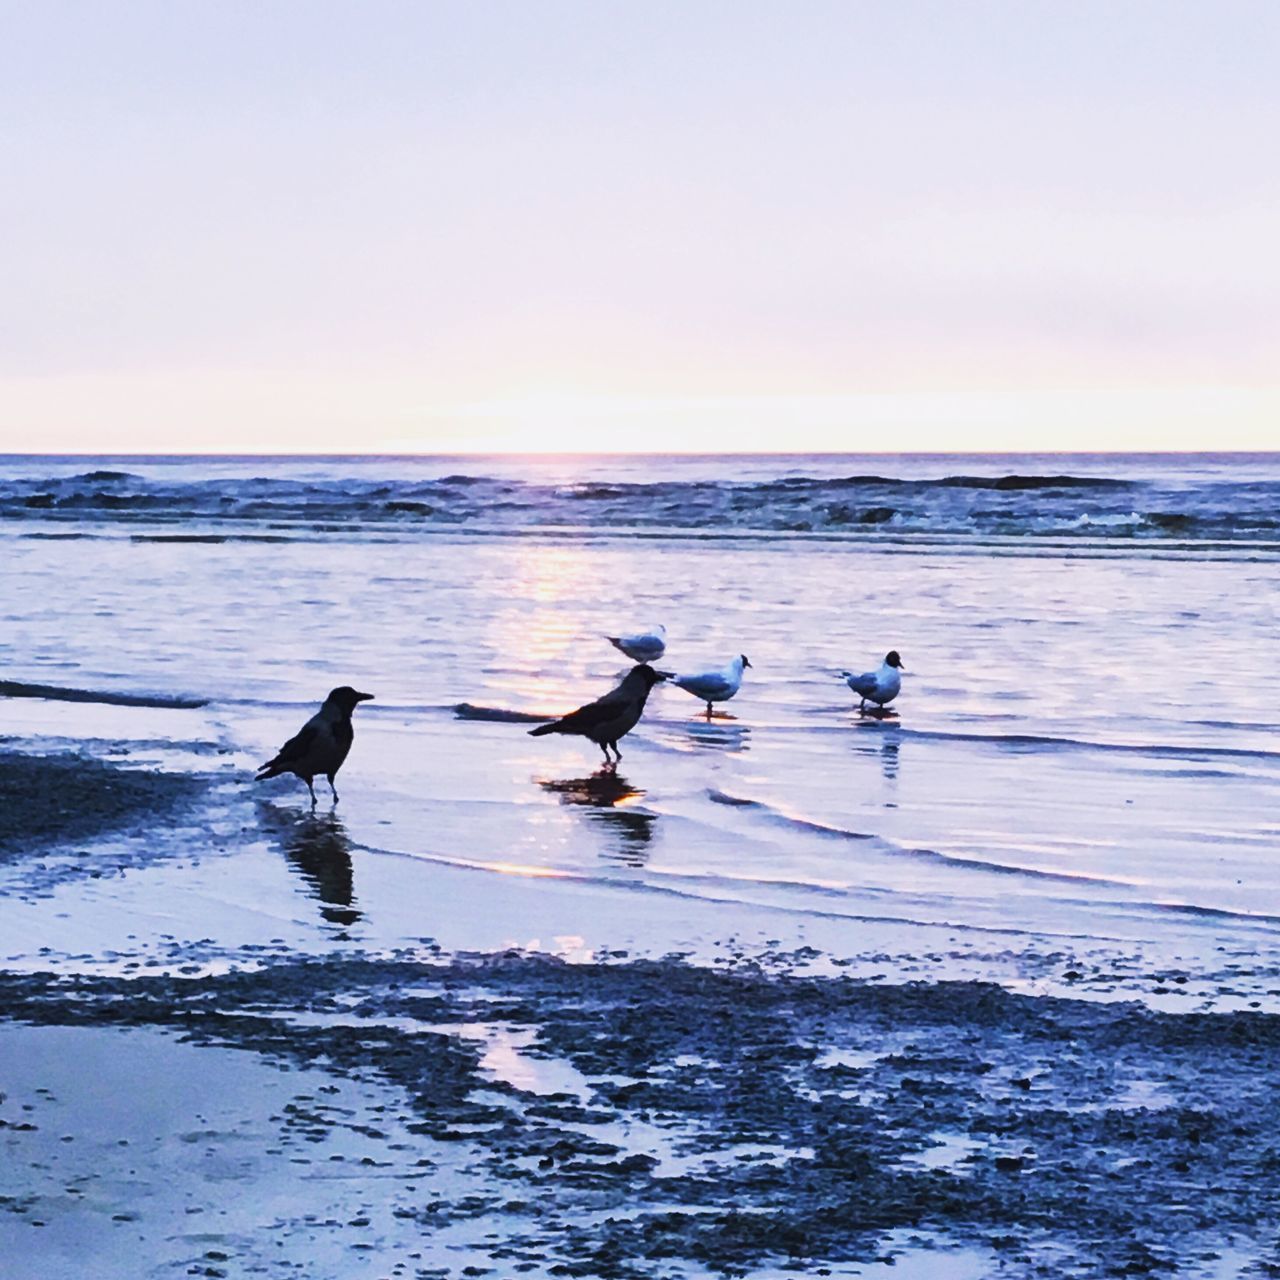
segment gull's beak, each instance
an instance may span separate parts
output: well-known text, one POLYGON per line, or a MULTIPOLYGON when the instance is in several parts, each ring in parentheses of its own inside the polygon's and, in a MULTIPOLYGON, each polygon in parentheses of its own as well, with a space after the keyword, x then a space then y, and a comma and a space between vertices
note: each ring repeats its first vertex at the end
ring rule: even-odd
POLYGON ((357 702, 369 700, 374 700, 374 695, 370 693, 365 693, 359 692, 355 694, 357 702))

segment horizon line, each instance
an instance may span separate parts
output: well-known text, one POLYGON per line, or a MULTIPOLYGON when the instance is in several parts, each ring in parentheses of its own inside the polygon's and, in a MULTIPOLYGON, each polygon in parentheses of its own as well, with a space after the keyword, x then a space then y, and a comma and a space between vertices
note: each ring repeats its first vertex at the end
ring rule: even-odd
POLYGON ((635 458, 748 458, 853 457, 1238 457, 1280 456, 1280 449, 1228 448, 1209 449, 967 449, 953 450, 897 449, 706 450, 577 450, 571 451, 507 450, 413 450, 375 450, 342 452, 290 450, 276 451, 92 451, 86 450, 34 451, 0 450, 0 460, 70 458, 168 459, 340 460, 456 458, 538 459, 635 458))

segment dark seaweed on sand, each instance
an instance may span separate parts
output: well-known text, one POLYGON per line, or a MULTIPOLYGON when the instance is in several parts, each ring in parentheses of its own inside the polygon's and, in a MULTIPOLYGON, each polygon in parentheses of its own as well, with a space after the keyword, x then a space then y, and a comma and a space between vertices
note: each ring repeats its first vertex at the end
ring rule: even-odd
POLYGON ((451 1200, 424 1181, 395 1212, 420 1224, 424 1247, 441 1226, 471 1223, 498 1275, 524 1271, 623 1280, 695 1270, 737 1276, 765 1264, 810 1268, 883 1256, 887 1233, 905 1229, 992 1252, 1001 1275, 1060 1276, 1165 1274, 1234 1236, 1253 1241, 1263 1267, 1272 1265, 1280 1150, 1280 1017, 1261 1013, 1183 1014, 1012 993, 974 981, 889 985, 743 967, 720 972, 669 961, 573 965, 518 954, 434 963, 333 956, 199 978, 0 975, 0 1008, 21 1008, 24 1022, 175 1027, 197 1043, 218 1043, 355 1077, 372 1075, 402 1089, 411 1130, 459 1147, 460 1158, 488 1174, 490 1192, 451 1200), (591 1083, 589 1095, 530 1093, 485 1073, 474 1041, 442 1033, 442 1023, 533 1029, 532 1055, 567 1060, 591 1083), (662 1132, 665 1162, 628 1136, 662 1132), (943 1136, 960 1143, 953 1158, 929 1162, 943 1136))
POLYGON ((119 767, 70 753, 55 755, 34 755, 0 751, 0 861, 9 861, 52 845, 85 841, 164 814, 204 791, 204 782, 189 776, 119 767))

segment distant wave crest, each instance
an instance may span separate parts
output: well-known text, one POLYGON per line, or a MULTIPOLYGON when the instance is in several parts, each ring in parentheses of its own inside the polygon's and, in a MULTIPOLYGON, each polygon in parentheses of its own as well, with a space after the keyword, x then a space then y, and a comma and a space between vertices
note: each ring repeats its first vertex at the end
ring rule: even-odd
POLYGON ((753 481, 703 479, 561 483, 454 472, 433 480, 351 477, 303 480, 281 468, 278 474, 201 480, 145 477, 121 470, 96 469, 74 474, 0 479, 0 519, 136 525, 175 524, 319 532, 373 530, 400 534, 461 527, 502 530, 627 528, 671 531, 824 533, 848 536, 1044 537, 1116 540, 1261 542, 1280 541, 1280 483, 1235 480, 1177 484, 1166 481, 1066 474, 941 475, 932 479, 863 473, 832 477, 793 475, 753 481))

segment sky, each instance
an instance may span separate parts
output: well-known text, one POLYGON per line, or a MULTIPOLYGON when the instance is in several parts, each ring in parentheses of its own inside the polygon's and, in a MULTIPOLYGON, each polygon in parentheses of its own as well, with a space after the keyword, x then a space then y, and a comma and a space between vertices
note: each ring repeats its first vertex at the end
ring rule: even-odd
POLYGON ((1280 5, 1271 0, 549 0, 185 1, 0 0, 0 451, 185 452, 980 450, 1280 448, 1280 5))

